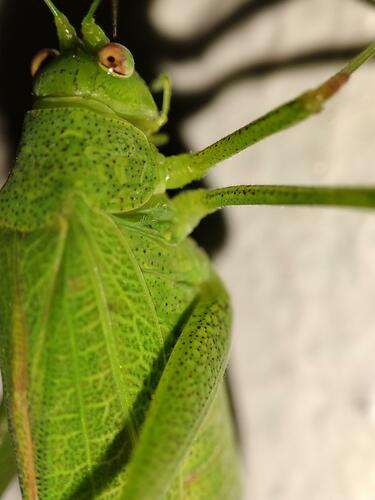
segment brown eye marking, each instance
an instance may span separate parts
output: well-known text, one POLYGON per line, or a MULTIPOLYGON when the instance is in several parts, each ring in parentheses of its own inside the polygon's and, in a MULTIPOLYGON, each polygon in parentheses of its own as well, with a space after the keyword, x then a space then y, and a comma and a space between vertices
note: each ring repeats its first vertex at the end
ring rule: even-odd
POLYGON ((31 62, 31 76, 34 77, 41 67, 46 60, 59 56, 60 54, 57 50, 49 48, 45 48, 38 51, 33 58, 31 62))
POLYGON ((98 54, 98 58, 101 65, 108 70, 116 75, 128 77, 133 73, 134 69, 134 61, 132 55, 128 49, 122 45, 118 43, 109 43, 101 48, 98 54))

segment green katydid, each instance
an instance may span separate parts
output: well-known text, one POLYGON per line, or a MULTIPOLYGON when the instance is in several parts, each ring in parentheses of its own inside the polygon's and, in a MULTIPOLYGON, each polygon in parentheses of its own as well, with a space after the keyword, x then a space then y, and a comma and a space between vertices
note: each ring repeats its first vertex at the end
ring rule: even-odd
MULTIPOLYGON (((228 356, 230 316, 227 293, 203 252, 187 237, 202 217, 224 206, 239 204, 324 205, 375 207, 375 190, 370 188, 328 188, 277 186, 240 186, 209 190, 191 190, 170 198, 166 190, 182 186, 205 175, 211 167, 265 137, 297 123, 321 110, 324 101, 334 95, 360 65, 375 54, 375 43, 325 83, 197 153, 164 158, 153 145, 159 129, 167 121, 170 93, 169 79, 163 75, 154 85, 155 90, 164 89, 163 107, 159 113, 148 88, 135 70, 132 56, 126 48, 110 42, 93 18, 99 1, 95 0, 82 24, 82 39, 50 0, 45 0, 55 17, 61 52, 42 51, 33 63, 35 104, 27 114, 16 167, 0 193, 1 285, 0 311, 1 359, 9 419, 24 498, 103 498, 146 499, 169 498, 240 498, 237 452, 222 379, 228 356)), ((0 459, 10 455, 9 435, 4 431, 4 409, 0 415, 0 459)), ((0 471, 0 488, 7 484, 12 468, 0 471)))

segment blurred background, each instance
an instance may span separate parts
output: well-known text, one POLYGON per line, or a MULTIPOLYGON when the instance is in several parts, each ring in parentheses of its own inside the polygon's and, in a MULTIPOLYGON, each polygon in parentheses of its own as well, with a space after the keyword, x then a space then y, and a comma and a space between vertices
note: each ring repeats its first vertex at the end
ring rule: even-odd
MULTIPOLYGON (((375 215, 365 211, 310 208, 238 207, 224 210, 219 216, 208 219, 195 235, 211 255, 232 296, 234 317, 230 378, 243 453, 246 500, 375 500, 375 257, 375 215)), ((133 51, 139 72, 150 82, 161 70, 167 70, 175 83, 171 119, 166 129, 172 140, 163 152, 168 154, 201 148, 328 77, 375 36, 375 5, 369 0, 257 0, 120 0, 119 39, 133 51)), ((206 179, 210 187, 245 183, 316 184, 375 184, 375 62, 361 69, 321 115, 265 141, 219 165, 206 179)), ((52 21, 42 0, 0 0, 0 48, 2 67, 0 74, 1 147, 2 179, 13 160, 23 112, 30 104, 29 60, 39 48, 56 45, 52 21)), ((66 14, 77 21, 86 10, 89 2, 57 1, 66 14)), ((97 16, 110 27, 108 0, 97 16)), ((15 484, 1 500, 19 498, 15 484)))

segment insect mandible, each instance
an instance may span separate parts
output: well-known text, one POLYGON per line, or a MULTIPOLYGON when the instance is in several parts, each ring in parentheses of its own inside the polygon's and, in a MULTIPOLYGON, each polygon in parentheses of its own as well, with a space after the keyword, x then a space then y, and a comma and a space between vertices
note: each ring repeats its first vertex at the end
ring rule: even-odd
POLYGON ((165 158, 156 150, 157 133, 168 117, 170 81, 163 75, 152 87, 165 93, 160 113, 144 83, 135 71, 132 56, 125 47, 111 43, 93 19, 99 1, 94 2, 82 24, 82 39, 78 38, 72 26, 49 0, 45 0, 56 18, 61 53, 40 52, 33 65, 35 104, 27 115, 16 167, 0 194, 1 245, 3 252, 1 263, 1 360, 10 423, 24 498, 104 497, 125 498, 234 498, 239 498, 238 462, 222 379, 228 352, 230 316, 227 294, 205 255, 188 237, 200 218, 224 206, 236 204, 374 206, 375 198, 372 188, 327 188, 276 186, 240 186, 210 190, 189 190, 170 199, 165 190, 183 186, 205 175, 212 166, 267 136, 292 125, 321 110, 324 101, 336 93, 355 69, 375 53, 375 46, 371 46, 328 81, 199 152, 165 158))

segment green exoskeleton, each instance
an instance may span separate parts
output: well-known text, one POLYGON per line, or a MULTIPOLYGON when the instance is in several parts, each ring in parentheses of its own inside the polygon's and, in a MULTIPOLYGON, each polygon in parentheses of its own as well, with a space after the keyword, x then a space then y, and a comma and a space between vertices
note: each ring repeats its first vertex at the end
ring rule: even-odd
MULTIPOLYGON (((164 92, 162 111, 158 110, 148 87, 135 71, 132 55, 124 46, 111 42, 93 19, 99 0, 94 1, 82 23, 80 39, 66 17, 48 0, 44 0, 54 15, 61 51, 42 50, 33 61, 35 102, 32 110, 27 113, 16 165, 0 195, 0 350, 9 426, 23 495, 26 499, 105 498, 148 500, 180 498, 238 500, 241 496, 237 449, 223 380, 228 354, 231 312, 226 291, 202 250, 188 236, 202 217, 224 206, 238 204, 375 206, 375 189, 274 186, 238 186, 209 190, 189 190, 170 198, 167 190, 182 187, 204 176, 212 166, 273 133, 294 125, 322 109, 324 101, 334 95, 360 65, 375 54, 375 43, 327 81, 197 153, 165 157, 157 151, 158 132, 167 119, 171 87, 166 75, 157 80, 151 89, 164 92)), ((0 494, 14 474, 11 442, 3 406, 0 410, 0 494)))

